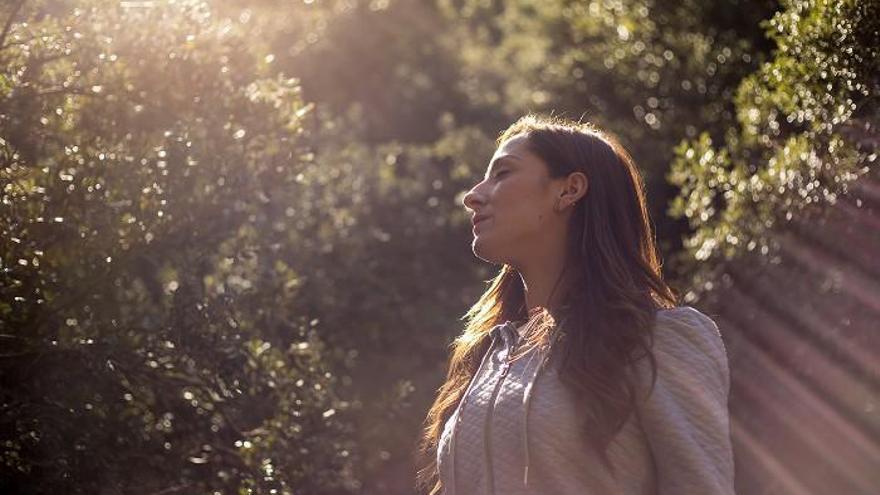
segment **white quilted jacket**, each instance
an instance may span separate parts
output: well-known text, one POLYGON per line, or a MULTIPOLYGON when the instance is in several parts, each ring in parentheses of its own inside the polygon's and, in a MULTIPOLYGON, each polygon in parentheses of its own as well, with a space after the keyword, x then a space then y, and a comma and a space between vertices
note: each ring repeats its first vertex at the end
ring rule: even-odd
MULTIPOLYGON (((734 465, 728 415, 729 371, 726 352, 718 328, 711 318, 689 306, 657 311, 654 351, 657 362, 657 381, 652 394, 628 421, 612 443, 608 454, 618 473, 615 479, 583 441, 577 429, 583 415, 576 410, 570 393, 559 380, 555 360, 534 351, 506 367, 505 359, 519 341, 515 323, 508 321, 490 330, 492 342, 459 405, 445 425, 437 451, 443 495, 522 494, 561 495, 623 494, 698 495, 734 493, 734 465)), ((639 362, 639 375, 648 387, 651 383, 647 359, 639 362)))

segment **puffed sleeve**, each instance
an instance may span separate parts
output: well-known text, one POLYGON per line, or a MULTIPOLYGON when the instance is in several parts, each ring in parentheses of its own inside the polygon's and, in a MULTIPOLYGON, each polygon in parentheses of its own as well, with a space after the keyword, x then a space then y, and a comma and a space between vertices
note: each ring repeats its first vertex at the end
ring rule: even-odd
POLYGON ((734 494, 734 461, 730 434, 728 400, 730 382, 727 355, 718 327, 712 319, 689 305, 659 311, 656 318, 653 350, 657 364, 657 376, 655 386, 650 393, 642 385, 650 386, 651 375, 647 360, 640 360, 637 365, 640 386, 638 394, 639 403, 637 411, 655 462, 658 495, 719 494, 734 494))

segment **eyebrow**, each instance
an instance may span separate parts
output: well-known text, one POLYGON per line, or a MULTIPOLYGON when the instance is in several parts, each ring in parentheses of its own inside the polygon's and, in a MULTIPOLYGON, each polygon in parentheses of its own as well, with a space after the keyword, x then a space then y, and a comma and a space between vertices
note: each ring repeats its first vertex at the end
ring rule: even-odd
POLYGON ((498 157, 491 162, 487 171, 486 178, 494 168, 494 167, 498 166, 499 162, 506 161, 516 161, 521 160, 519 156, 511 154, 507 154, 498 157))

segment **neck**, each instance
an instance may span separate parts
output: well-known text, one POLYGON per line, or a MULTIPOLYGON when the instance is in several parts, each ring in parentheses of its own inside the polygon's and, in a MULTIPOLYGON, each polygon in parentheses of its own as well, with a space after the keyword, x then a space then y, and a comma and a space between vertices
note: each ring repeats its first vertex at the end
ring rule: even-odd
POLYGON ((525 301, 529 316, 542 309, 554 309, 560 305, 570 282, 564 271, 564 256, 554 255, 541 260, 536 260, 531 264, 517 268, 522 279, 525 295, 525 301))

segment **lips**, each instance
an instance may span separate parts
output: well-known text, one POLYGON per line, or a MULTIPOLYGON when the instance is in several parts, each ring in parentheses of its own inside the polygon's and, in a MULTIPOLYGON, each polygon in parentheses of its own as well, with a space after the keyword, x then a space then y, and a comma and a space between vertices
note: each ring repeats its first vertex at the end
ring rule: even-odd
POLYGON ((489 216, 487 215, 477 215, 472 219, 472 223, 474 227, 475 226, 480 222, 484 220, 489 218, 489 216))

